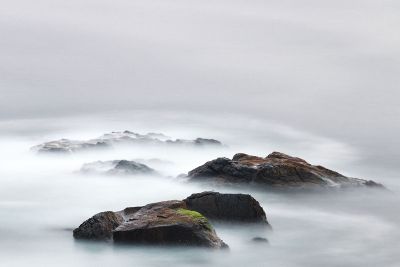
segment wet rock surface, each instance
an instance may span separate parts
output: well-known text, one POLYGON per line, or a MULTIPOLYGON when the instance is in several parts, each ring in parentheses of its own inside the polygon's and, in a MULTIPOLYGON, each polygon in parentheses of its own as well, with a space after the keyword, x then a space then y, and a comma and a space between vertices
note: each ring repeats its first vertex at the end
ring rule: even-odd
POLYGON ((226 245, 216 234, 215 230, 204 216, 197 212, 188 210, 183 201, 166 201, 147 205, 135 213, 113 231, 113 238, 115 242, 165 245, 169 244, 176 245, 183 245, 200 246, 216 248, 224 248, 226 245))
POLYGON ((74 238, 79 239, 102 240, 113 240, 118 243, 161 245, 174 245, 197 246, 215 248, 224 248, 228 246, 219 238, 211 225, 205 217, 197 212, 188 210, 186 206, 185 202, 176 200, 154 203, 141 207, 127 208, 122 211, 100 213, 87 220, 74 230, 74 238))
POLYGON ((219 220, 233 222, 251 222, 268 224, 265 212, 257 200, 256 200, 251 196, 247 194, 223 194, 216 192, 204 192, 200 193, 194 194, 183 200, 189 209, 199 212, 208 218, 214 220, 219 220))
POLYGON ((102 212, 95 215, 83 223, 77 228, 73 232, 73 236, 78 239, 102 240, 106 240, 112 238, 112 231, 121 224, 124 220, 123 216, 119 212, 105 211, 107 212, 102 212))
POLYGON ((240 183, 262 185, 269 188, 332 188, 337 187, 341 188, 352 187, 373 187, 384 188, 381 184, 371 181, 355 178, 347 177, 337 172, 333 171, 321 166, 312 165, 300 158, 294 157, 278 152, 274 152, 264 158, 240 153, 234 155, 233 159, 225 158, 218 158, 196 168, 187 174, 191 181, 212 181, 223 184, 225 183, 236 184, 240 183))
POLYGON ((219 141, 214 139, 198 138, 193 140, 179 139, 174 140, 160 133, 153 133, 141 134, 128 131, 121 132, 113 132, 105 134, 97 138, 88 140, 78 140, 62 139, 48 142, 32 147, 32 150, 41 153, 68 153, 87 150, 111 148, 116 145, 127 144, 152 145, 160 145, 164 144, 171 145, 182 145, 205 146, 220 146, 223 144, 219 141))
POLYGON ((136 175, 140 174, 145 175, 154 175, 158 173, 153 169, 144 164, 133 161, 123 160, 114 160, 112 161, 98 161, 84 164, 80 171, 83 173, 93 173, 111 175, 136 175))
POLYGON ((208 219, 214 219, 223 220, 231 222, 258 222, 264 224, 268 224, 266 218, 265 213, 257 201, 249 195, 237 194, 222 194, 215 192, 202 192, 204 193, 194 194, 184 200, 173 200, 154 203, 141 207, 130 207, 118 212, 114 212, 108 211, 97 214, 84 222, 77 228, 73 232, 73 236, 77 239, 100 240, 112 240, 117 243, 161 245, 176 245, 195 246, 215 248, 225 248, 227 246, 217 235, 213 227, 208 219))

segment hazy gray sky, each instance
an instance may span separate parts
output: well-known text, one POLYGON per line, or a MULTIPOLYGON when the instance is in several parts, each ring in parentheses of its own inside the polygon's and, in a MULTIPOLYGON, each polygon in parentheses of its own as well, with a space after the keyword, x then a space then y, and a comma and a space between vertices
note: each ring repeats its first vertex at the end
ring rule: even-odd
POLYGON ((369 151, 370 155, 389 160, 396 165, 399 154, 400 116, 399 98, 400 70, 400 2, 396 0, 226 0, 36 0, 2 0, 0 11, 0 117, 6 119, 17 117, 61 115, 111 109, 156 108, 238 112, 252 114, 299 128, 340 139, 369 151))

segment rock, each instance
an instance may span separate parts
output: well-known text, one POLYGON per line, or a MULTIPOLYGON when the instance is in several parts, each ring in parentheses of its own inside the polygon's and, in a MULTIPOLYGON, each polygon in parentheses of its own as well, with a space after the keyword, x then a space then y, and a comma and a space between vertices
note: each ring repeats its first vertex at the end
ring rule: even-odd
POLYGON ((166 142, 169 144, 189 145, 202 146, 221 146, 222 144, 220 141, 213 139, 197 138, 193 140, 178 139, 174 140, 167 140, 166 142))
POLYGON ((52 141, 32 147, 31 150, 42 153, 48 152, 53 153, 69 153, 75 151, 81 150, 100 149, 108 148, 110 144, 108 142, 100 140, 90 140, 85 142, 83 141, 78 141, 66 139, 59 139, 61 140, 52 141))
POLYGON ((213 220, 222 220, 231 222, 264 223, 268 225, 266 215, 263 209, 260 205, 258 201, 248 194, 223 194, 216 192, 204 192, 200 193, 194 194, 183 200, 187 204, 188 209, 196 211, 213 220))
POLYGON ((116 242, 135 244, 170 245, 177 245, 198 246, 214 248, 224 248, 228 246, 219 238, 211 225, 205 217, 199 213, 195 211, 188 210, 185 202, 176 200, 174 201, 167 201, 149 204, 143 207, 139 207, 127 208, 122 211, 116 212, 106 212, 107 216, 101 215, 105 213, 98 214, 86 221, 78 228, 74 230, 74 237, 84 239, 110 239, 110 236, 116 242), (122 220, 115 220, 115 218, 122 218, 122 220), (100 217, 102 219, 93 219, 96 218, 100 217), (101 228, 101 231, 96 230, 101 228))
POLYGON ((223 144, 220 141, 213 139, 198 138, 194 140, 194 143, 197 145, 216 145, 218 146, 223 144))
POLYGON ((102 240, 111 240, 124 243, 139 244, 167 245, 165 244, 200 246, 215 248, 223 248, 227 246, 217 235, 208 219, 235 222, 258 223, 269 225, 264 211, 257 201, 249 195, 243 194, 223 194, 216 192, 203 192, 201 193, 193 194, 182 201, 178 200, 165 201, 154 203, 141 207, 130 207, 118 212, 107 211, 95 215, 81 224, 78 228, 73 231, 73 236, 77 239, 102 240))
POLYGON ((84 164, 81 169, 81 172, 88 173, 94 173, 114 175, 135 175, 139 174, 146 175, 153 175, 157 174, 155 170, 151 168, 144 164, 139 163, 134 161, 122 160, 114 160, 112 161, 98 161, 84 164))
POLYGON ((105 134, 97 138, 88 140, 76 140, 62 139, 48 142, 32 147, 32 150, 37 152, 44 153, 48 152, 55 153, 70 153, 85 150, 102 149, 112 147, 119 144, 159 145, 165 144, 174 145, 211 146, 219 146, 223 143, 214 139, 210 139, 198 138, 194 140, 177 139, 173 140, 163 134, 157 133, 140 134, 129 131, 124 131, 122 132, 113 132, 105 134))
POLYGON ((114 168, 115 169, 110 170, 109 173, 116 174, 136 174, 140 173, 141 174, 154 174, 155 172, 153 169, 143 164, 132 161, 123 160, 119 160, 114 168))
POLYGON ((113 238, 115 242, 123 242, 145 244, 163 244, 186 245, 191 245, 218 248, 226 247, 226 245, 216 234, 214 229, 205 217, 199 213, 188 209, 183 201, 168 201, 147 205, 138 211, 124 223, 115 229, 113 233, 113 238))
POLYGON ((112 238, 112 231, 121 224, 124 220, 121 214, 110 211, 105 211, 107 212, 102 212, 95 215, 81 224, 80 226, 73 231, 73 236, 77 239, 100 240, 106 240, 112 238))
POLYGON ((270 188, 307 188, 358 187, 362 186, 383 188, 382 185, 372 181, 367 181, 362 179, 347 177, 337 172, 333 171, 321 166, 312 165, 300 158, 294 157, 278 152, 273 152, 265 158, 239 153, 233 156, 232 160, 227 158, 218 158, 196 168, 187 174, 191 181, 213 181, 224 184, 229 183, 235 184, 240 183, 260 185, 270 188))
POLYGON ((259 237, 255 237, 251 240, 254 242, 259 243, 269 243, 268 239, 267 238, 259 237))
POLYGON ((382 188, 383 188, 383 185, 379 183, 375 182, 371 180, 366 180, 368 181, 363 181, 365 186, 371 187, 382 188))

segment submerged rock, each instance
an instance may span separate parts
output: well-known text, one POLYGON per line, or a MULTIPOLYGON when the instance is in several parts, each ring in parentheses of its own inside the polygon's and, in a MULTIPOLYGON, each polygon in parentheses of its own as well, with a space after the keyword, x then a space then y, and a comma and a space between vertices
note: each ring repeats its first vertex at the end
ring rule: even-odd
POLYGON ((222 145, 222 143, 220 141, 213 139, 199 138, 197 138, 193 140, 178 139, 175 141, 171 141, 172 143, 183 144, 187 144, 204 145, 222 145))
POLYGON ((261 237, 254 237, 252 240, 253 242, 258 243, 264 243, 268 244, 269 242, 267 238, 261 237))
POLYGON ((262 185, 269 188, 300 188, 353 187, 365 186, 366 187, 376 187, 383 188, 383 186, 375 182, 356 178, 347 177, 337 172, 333 171, 321 166, 312 165, 300 158, 294 157, 278 152, 274 152, 264 158, 240 153, 234 155, 233 159, 223 158, 218 158, 196 168, 187 174, 191 181, 214 181, 220 183, 230 183, 234 184, 239 183, 262 185))
POLYGON ((157 174, 155 170, 151 168, 144 164, 133 161, 123 160, 115 160, 111 161, 98 161, 84 164, 81 169, 81 172, 88 173, 94 173, 114 175, 131 175, 144 174, 148 175, 153 174, 157 174))
POLYGON ((268 224, 265 212, 257 200, 256 200, 251 196, 247 194, 223 194, 216 192, 204 192, 200 193, 194 194, 183 200, 189 209, 197 211, 210 219, 227 221, 232 222, 251 222, 268 224))
POLYGON ((45 152, 68 153, 85 150, 96 149, 102 149, 111 147, 120 144, 138 144, 149 145, 151 144, 156 145, 165 144, 172 145, 185 145, 202 146, 206 145, 217 146, 223 145, 220 141, 213 139, 198 138, 194 140, 177 139, 173 140, 166 136, 160 133, 149 133, 144 135, 128 131, 121 132, 113 132, 102 135, 98 138, 87 140, 75 140, 63 139, 47 142, 33 147, 32 150, 42 153, 45 152))

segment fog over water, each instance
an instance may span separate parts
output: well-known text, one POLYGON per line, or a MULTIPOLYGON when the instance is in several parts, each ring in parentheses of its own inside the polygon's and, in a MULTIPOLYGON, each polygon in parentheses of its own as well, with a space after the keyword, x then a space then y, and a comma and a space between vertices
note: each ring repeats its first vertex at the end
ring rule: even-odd
POLYGON ((166 266, 346 266, 399 266, 400 215, 398 211, 400 188, 398 163, 400 155, 400 108, 398 104, 400 77, 400 2, 392 0, 278 0, 204 0, 132 0, 36 0, 1 1, 0 18, 0 252, 1 266, 101 266, 105 265, 166 266), (222 224, 215 227, 218 234, 231 247, 229 252, 141 247, 121 247, 73 241, 71 230, 97 212, 147 204, 156 201, 185 198, 192 193, 206 190, 250 193, 261 203, 273 228, 268 232, 222 224), (239 188, 218 188, 190 183, 176 177, 209 160, 222 156, 231 157, 239 151, 264 157, 272 151, 279 151, 306 159, 310 163, 322 165, 350 176, 376 180, 389 188, 388 192, 359 190, 336 193, 282 194, 239 188), (99 153, 79 153, 64 157, 37 156, 29 148, 43 142, 64 138, 81 140, 95 138, 107 132, 129 130, 140 133, 161 132, 173 138, 216 138, 226 145, 221 148, 125 147, 99 153), (162 175, 155 177, 128 177, 85 175, 78 172, 83 164, 94 160, 137 159, 156 169, 162 175), (270 245, 253 244, 250 240, 257 235, 267 237, 270 245))
POLYGON ((96 266, 110 264, 120 264, 140 266, 162 266, 169 264, 176 266, 240 266, 247 264, 258 266, 397 266, 400 259, 398 255, 400 232, 400 217, 397 211, 397 205, 400 199, 398 181, 382 168, 380 178, 368 175, 369 171, 355 164, 360 156, 357 150, 341 142, 299 131, 290 127, 245 117, 211 117, 192 114, 160 113, 149 111, 143 112, 108 114, 50 119, 16 120, 2 123, 1 149, 0 188, 0 253, 6 266, 25 266, 28 262, 32 266, 96 266), (100 211, 121 209, 169 199, 182 199, 193 193, 206 190, 250 193, 261 203, 273 228, 269 231, 221 224, 215 227, 219 236, 230 245, 230 252, 205 251, 200 249, 178 249, 139 247, 114 247, 110 244, 99 244, 74 241, 71 230, 87 218, 100 211), (231 188, 192 184, 176 176, 220 155, 230 157, 238 151, 262 156, 277 150, 303 157, 316 164, 321 164, 355 177, 373 178, 390 186, 391 192, 357 190, 338 193, 291 193, 287 194, 257 191, 246 188, 231 188), (95 153, 78 153, 68 156, 39 156, 28 149, 35 144, 61 137, 82 139, 96 137, 107 131, 133 129, 141 133, 159 131, 174 138, 215 137, 227 145, 221 148, 159 147, 132 146, 95 153), (78 172, 82 164, 94 160, 132 159, 145 160, 148 165, 160 172, 161 176, 153 177, 145 176, 125 177, 82 174, 78 172), (253 244, 250 239, 256 236, 268 237, 270 245, 253 244), (249 127, 241 127, 245 121, 249 127))

